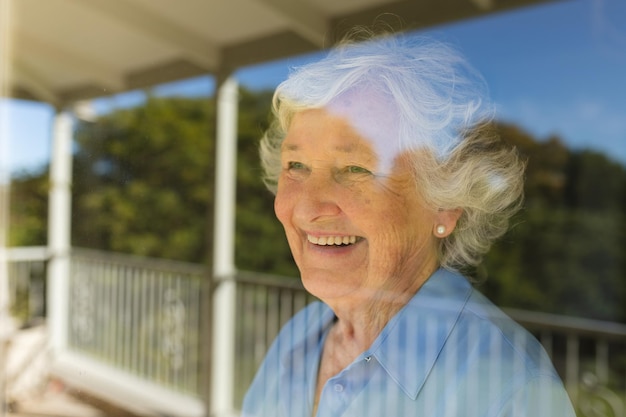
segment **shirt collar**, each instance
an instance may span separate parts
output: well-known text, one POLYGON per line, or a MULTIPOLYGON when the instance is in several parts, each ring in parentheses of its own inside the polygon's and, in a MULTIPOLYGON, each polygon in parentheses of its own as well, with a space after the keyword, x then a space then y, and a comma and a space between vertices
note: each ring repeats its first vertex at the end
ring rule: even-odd
POLYGON ((472 290, 470 283, 461 275, 439 268, 423 285, 413 298, 388 323, 367 352, 363 354, 366 358, 371 356, 375 357, 388 374, 410 398, 415 399, 459 318, 472 290))

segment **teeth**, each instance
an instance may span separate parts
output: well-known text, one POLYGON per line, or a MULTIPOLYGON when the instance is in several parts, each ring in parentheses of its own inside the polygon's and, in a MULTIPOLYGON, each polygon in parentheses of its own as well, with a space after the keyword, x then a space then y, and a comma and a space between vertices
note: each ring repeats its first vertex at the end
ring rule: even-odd
POLYGON ((340 245, 345 244, 343 245, 354 244, 358 238, 355 236, 324 236, 318 237, 307 235, 308 241, 314 244, 323 246, 332 245, 340 245))

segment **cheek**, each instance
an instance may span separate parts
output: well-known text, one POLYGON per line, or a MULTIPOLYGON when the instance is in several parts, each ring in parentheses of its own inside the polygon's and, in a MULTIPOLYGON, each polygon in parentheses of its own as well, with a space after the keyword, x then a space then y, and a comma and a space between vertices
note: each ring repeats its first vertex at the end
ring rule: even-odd
POLYGON ((281 193, 277 192, 274 202, 274 211, 276 216, 280 222, 284 225, 287 218, 287 205, 285 199, 281 193))
POLYGON ((399 247, 411 246, 414 244, 421 245, 421 242, 430 235, 432 219, 432 214, 418 203, 410 199, 400 198, 387 199, 387 203, 379 207, 376 211, 375 227, 381 232, 379 234, 384 241, 383 244, 399 247))
POLYGON ((293 192, 288 189, 281 181, 279 181, 278 188, 275 196, 274 203, 274 211, 276 216, 281 223, 286 227, 288 223, 292 216, 294 205, 294 199, 293 192))

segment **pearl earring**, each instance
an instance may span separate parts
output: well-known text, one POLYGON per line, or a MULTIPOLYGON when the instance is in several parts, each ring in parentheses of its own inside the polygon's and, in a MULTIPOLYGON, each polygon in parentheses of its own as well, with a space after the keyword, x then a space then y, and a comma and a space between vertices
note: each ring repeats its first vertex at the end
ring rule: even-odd
POLYGON ((446 229, 444 225, 438 225, 436 229, 436 233, 439 235, 443 235, 446 231, 446 229))

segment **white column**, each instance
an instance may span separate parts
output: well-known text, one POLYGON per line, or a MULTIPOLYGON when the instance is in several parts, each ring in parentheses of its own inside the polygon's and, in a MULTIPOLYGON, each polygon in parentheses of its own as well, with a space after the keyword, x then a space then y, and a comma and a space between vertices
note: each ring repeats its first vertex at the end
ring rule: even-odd
MULTIPOLYGON (((5 373, 9 342, 14 326, 11 319, 9 310, 8 263, 6 249, 6 240, 8 229, 9 191, 10 182, 3 177, 3 173, 0 171, 0 417, 5 417, 6 377, 5 373)), ((4 161, 0 161, 0 170, 4 169, 4 161)), ((4 122, 4 117, 0 113, 0 123, 4 122)), ((0 136, 4 133, 0 131, 0 136)), ((1 142, 5 138, 0 138, 1 142)))
MULTIPOLYGON (((5 373, 7 348, 12 327, 10 323, 8 291, 8 274, 6 254, 5 249, 9 223, 9 197, 10 177, 8 153, 8 121, 6 102, 0 106, 0 417, 5 416, 6 377, 5 373)), ((8 95, 9 89, 11 57, 10 21, 11 15, 11 0, 0 0, 0 96, 4 101, 8 95)))
MULTIPOLYGON (((0 105, 0 417, 5 416, 4 409, 6 387, 5 382, 7 375, 5 374, 6 364, 5 364, 9 339, 14 328, 11 318, 9 308, 8 263, 6 248, 8 235, 10 206, 9 202, 10 190, 10 174, 8 154, 7 126, 8 122, 6 105, 0 105)), ((0 63, 2 60, 2 54, 0 50, 0 63)), ((3 12, 0 7, 0 14, 3 12)))
POLYGON ((216 176, 215 180, 214 215, 213 272, 216 287, 213 294, 212 361, 210 415, 217 417, 233 415, 234 405, 235 323, 235 283, 230 278, 235 274, 234 251, 236 189, 237 116, 238 112, 238 84, 234 78, 229 78, 219 86, 217 106, 216 176))
POLYGON ((50 344, 54 354, 67 347, 68 326, 70 255, 71 243, 70 239, 71 227, 71 202, 73 118, 71 112, 63 111, 55 115, 50 173, 49 213, 48 220, 48 245, 50 258, 48 268, 47 316, 50 335, 50 344))

